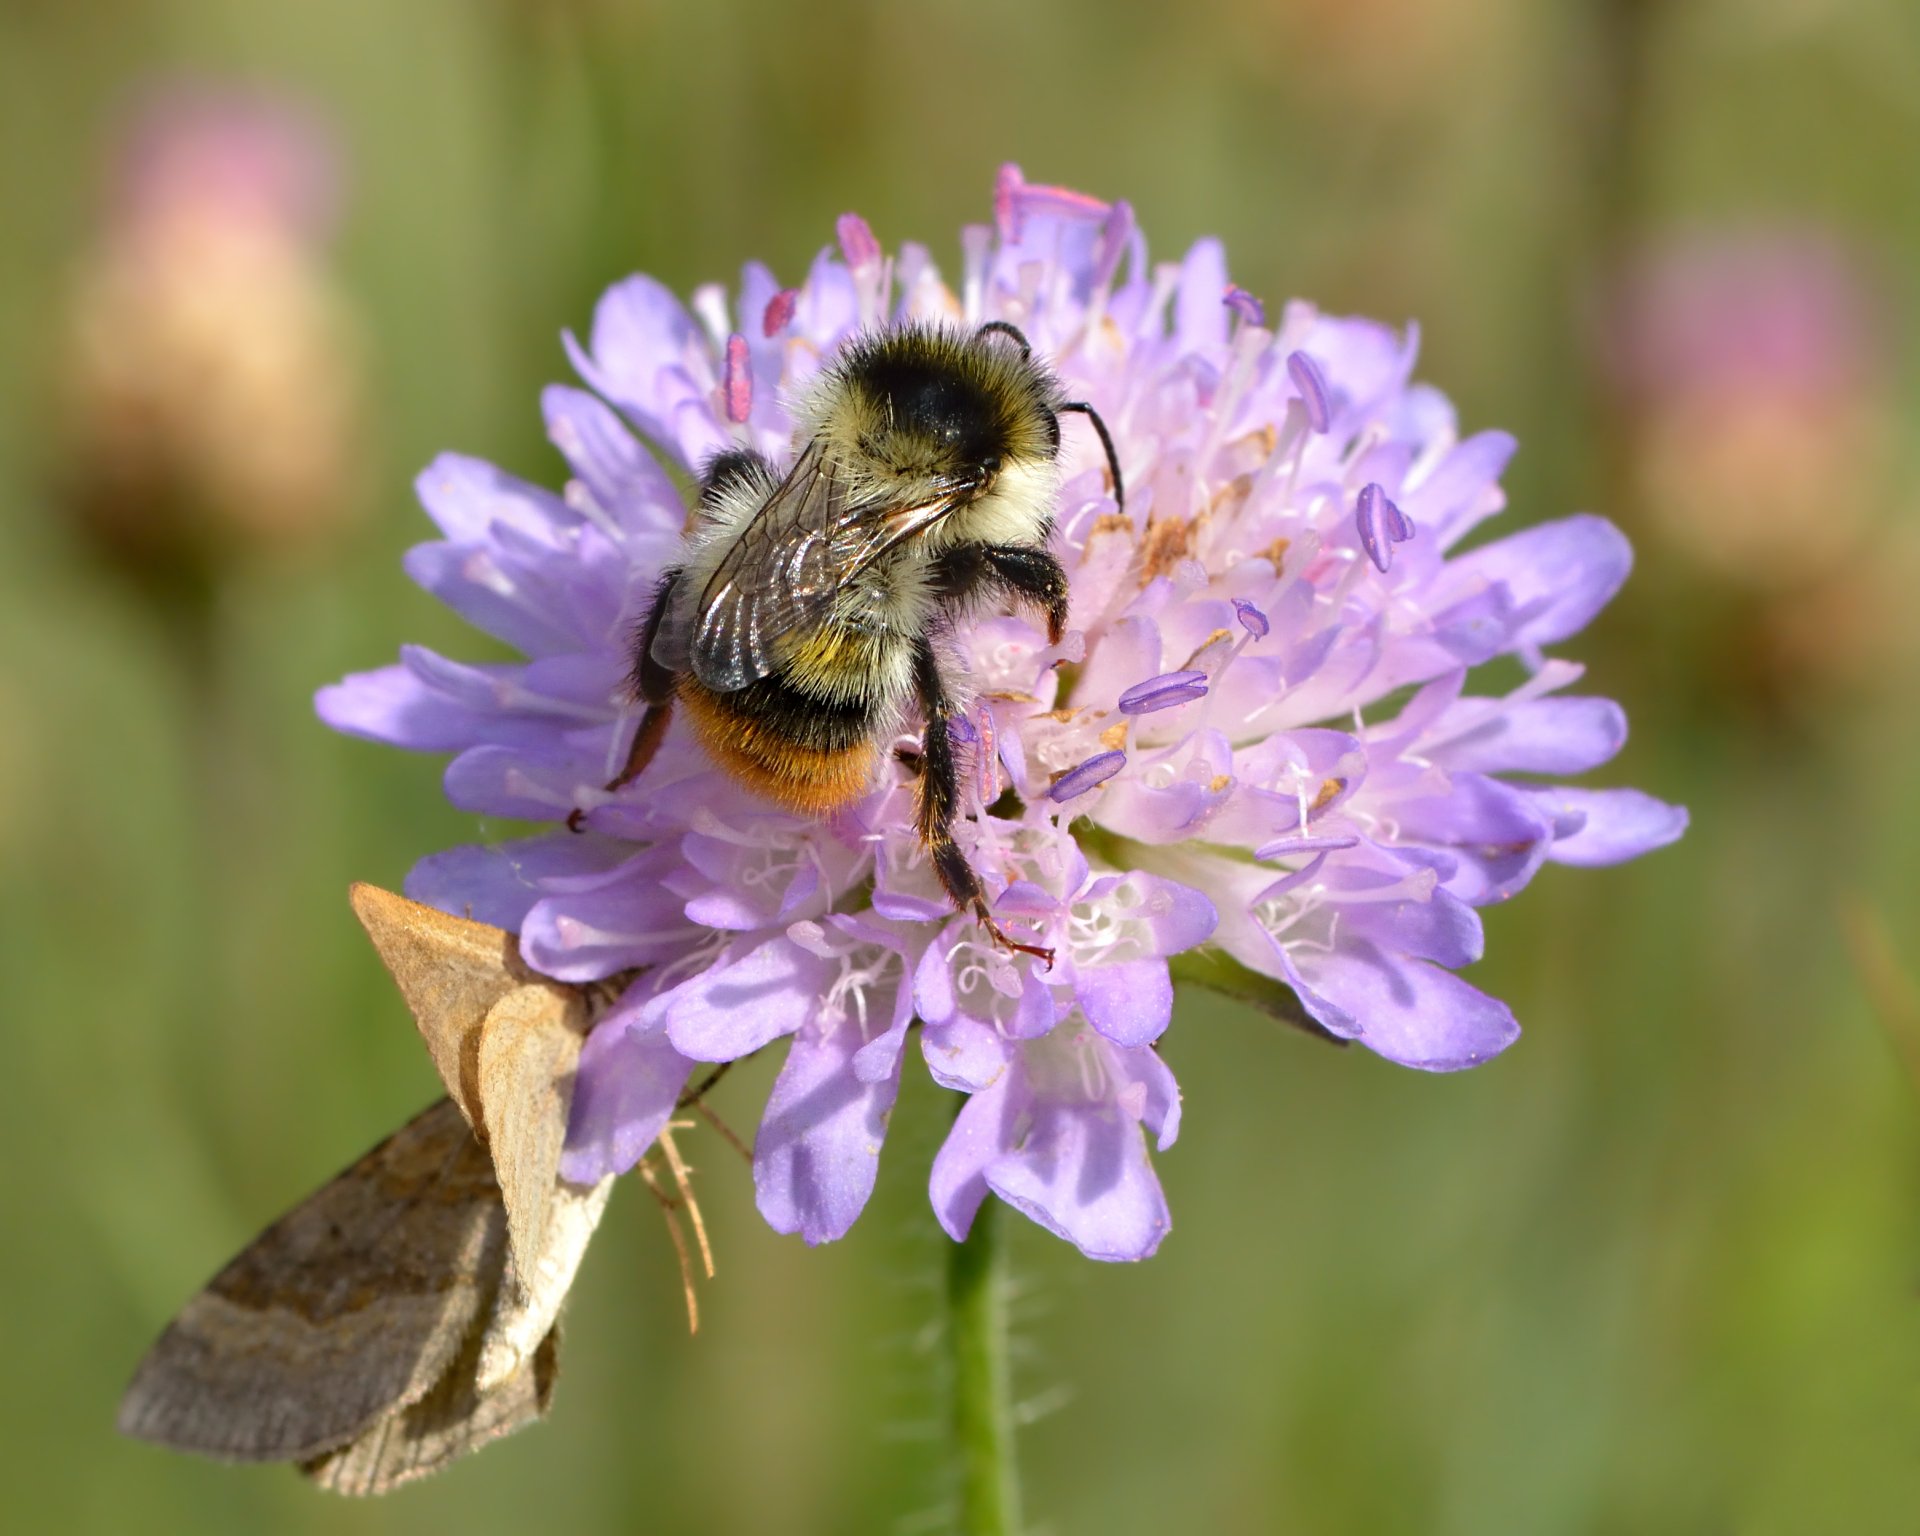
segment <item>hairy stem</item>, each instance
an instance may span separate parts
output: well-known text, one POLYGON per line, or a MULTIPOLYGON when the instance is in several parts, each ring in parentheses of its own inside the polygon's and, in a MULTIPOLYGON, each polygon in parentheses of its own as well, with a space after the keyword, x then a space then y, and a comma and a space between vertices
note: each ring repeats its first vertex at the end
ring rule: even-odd
POLYGON ((1004 1252, 1000 1203, 989 1197, 978 1211, 967 1240, 952 1247, 948 1269, 949 1321, 953 1402, 952 1422, 959 1477, 959 1529, 966 1536, 1017 1536, 1020 1529, 1018 1480, 1010 1392, 1004 1252))

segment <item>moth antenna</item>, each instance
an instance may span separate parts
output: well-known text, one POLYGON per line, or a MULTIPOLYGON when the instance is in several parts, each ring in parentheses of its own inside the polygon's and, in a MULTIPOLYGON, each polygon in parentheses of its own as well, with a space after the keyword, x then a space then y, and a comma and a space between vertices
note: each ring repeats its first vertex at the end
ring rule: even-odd
POLYGON ((699 1318, 697 1296, 691 1256, 679 1219, 677 1202, 662 1189, 650 1159, 643 1159, 636 1166, 636 1170, 662 1208, 668 1230, 676 1252, 682 1279, 685 1303, 688 1313, 690 1334, 697 1334, 699 1318))
POLYGON ((707 1279, 714 1278, 715 1268, 711 1249, 700 1206, 693 1190, 690 1175, 691 1171, 679 1152, 673 1134, 676 1125, 671 1123, 660 1132, 658 1139, 694 1231, 707 1279))
POLYGON ((1100 439, 1105 452, 1112 480, 1116 505, 1119 511, 1125 512, 1124 483, 1117 452, 1113 439, 1104 421, 1095 408, 1089 402, 1077 401, 1061 405, 1056 414, 1080 413, 1088 418, 1100 439))

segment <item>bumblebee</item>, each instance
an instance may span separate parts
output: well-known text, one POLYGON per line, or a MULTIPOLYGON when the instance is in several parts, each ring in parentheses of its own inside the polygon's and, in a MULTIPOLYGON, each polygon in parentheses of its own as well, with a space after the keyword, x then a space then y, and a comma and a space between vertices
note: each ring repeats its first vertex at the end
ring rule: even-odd
POLYGON ((853 341, 796 401, 793 464, 783 473, 753 450, 726 451, 707 466, 682 557, 664 573, 633 639, 631 691, 645 709, 615 789, 639 777, 657 750, 677 704, 712 759, 747 787, 803 813, 822 816, 866 794, 909 699, 925 720, 918 765, 917 833, 955 909, 972 911, 999 945, 1052 960, 1051 951, 1012 941, 992 918, 980 881, 952 835, 960 788, 949 728, 957 710, 936 643, 965 614, 990 602, 1023 602, 1044 615, 1050 642, 1059 642, 1069 617, 1066 573, 1048 548, 1059 481, 1060 415, 1086 414, 1103 444, 1117 502, 1125 496, 1111 436, 1091 404, 1072 400, 1015 326, 995 320, 970 331, 907 322, 853 341))

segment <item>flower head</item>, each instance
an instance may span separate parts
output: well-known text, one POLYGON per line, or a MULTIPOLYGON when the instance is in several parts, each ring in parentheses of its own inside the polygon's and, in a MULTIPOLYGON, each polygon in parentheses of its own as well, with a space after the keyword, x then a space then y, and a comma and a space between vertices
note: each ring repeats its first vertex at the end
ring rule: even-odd
POLYGON ((994 224, 966 229, 955 282, 914 244, 891 257, 851 214, 797 288, 749 265, 736 295, 702 288, 688 306, 644 276, 612 288, 570 356, 595 393, 549 389, 546 419, 575 477, 556 495, 470 459, 444 457, 421 477, 421 498, 445 536, 409 557, 415 578, 529 660, 473 667, 410 648, 397 664, 321 691, 320 713, 340 730, 455 756, 446 789, 465 809, 559 823, 580 806, 582 829, 427 857, 408 882, 415 898, 516 929, 529 964, 569 981, 638 973, 584 1048, 565 1167, 583 1180, 631 1165, 658 1131, 695 1062, 726 1062, 791 1038, 754 1152, 760 1210, 775 1227, 821 1241, 843 1234, 867 1199, 914 1022, 935 1080, 970 1095, 933 1170, 935 1209, 957 1237, 992 1192, 1099 1259, 1143 1258, 1169 1227, 1144 1136, 1166 1148, 1178 1133, 1179 1093, 1155 1046, 1172 1014, 1170 959, 1209 943, 1295 994, 1321 1028, 1412 1066, 1444 1071, 1488 1060, 1517 1035, 1510 1011, 1454 974, 1481 952, 1480 906, 1515 895, 1544 863, 1612 863, 1677 837, 1685 814, 1630 790, 1571 789, 1550 781, 1604 763, 1625 737, 1617 706, 1566 692, 1580 669, 1541 654, 1591 619, 1627 574, 1626 542, 1599 518, 1569 518, 1454 554, 1457 541, 1496 510, 1511 438, 1459 435, 1445 398, 1412 381, 1414 336, 1290 304, 1269 328, 1264 307, 1230 284, 1217 242, 1155 267, 1127 206, 1027 182, 1009 166, 996 188, 994 224), (1071 577, 1071 627, 1057 646, 1028 617, 987 617, 953 638, 972 702, 951 735, 967 764, 957 836, 1006 927, 1054 950, 1054 965, 1002 948, 943 897, 915 832, 910 770, 894 766, 853 809, 824 822, 793 816, 741 788, 674 731, 640 780, 607 793, 637 721, 623 688, 632 626, 679 543, 687 508, 643 436, 682 471, 741 445, 787 460, 795 450, 785 403, 852 336, 905 317, 1012 321, 1112 429, 1129 493, 1121 509, 1094 436, 1067 430, 1055 549, 1071 577), (1501 654, 1523 658, 1533 675, 1504 697, 1468 693, 1469 670, 1501 654))

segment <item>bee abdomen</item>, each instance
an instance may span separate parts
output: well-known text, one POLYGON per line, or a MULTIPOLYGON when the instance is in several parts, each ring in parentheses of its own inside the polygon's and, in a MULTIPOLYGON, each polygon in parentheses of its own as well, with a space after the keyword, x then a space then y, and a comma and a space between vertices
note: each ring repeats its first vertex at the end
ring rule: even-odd
POLYGON ((687 675, 679 680, 678 697, 709 755, 747 787, 807 814, 823 814, 862 796, 870 786, 878 754, 877 738, 889 706, 873 698, 829 699, 801 690, 774 674, 733 693, 714 693, 687 675))

